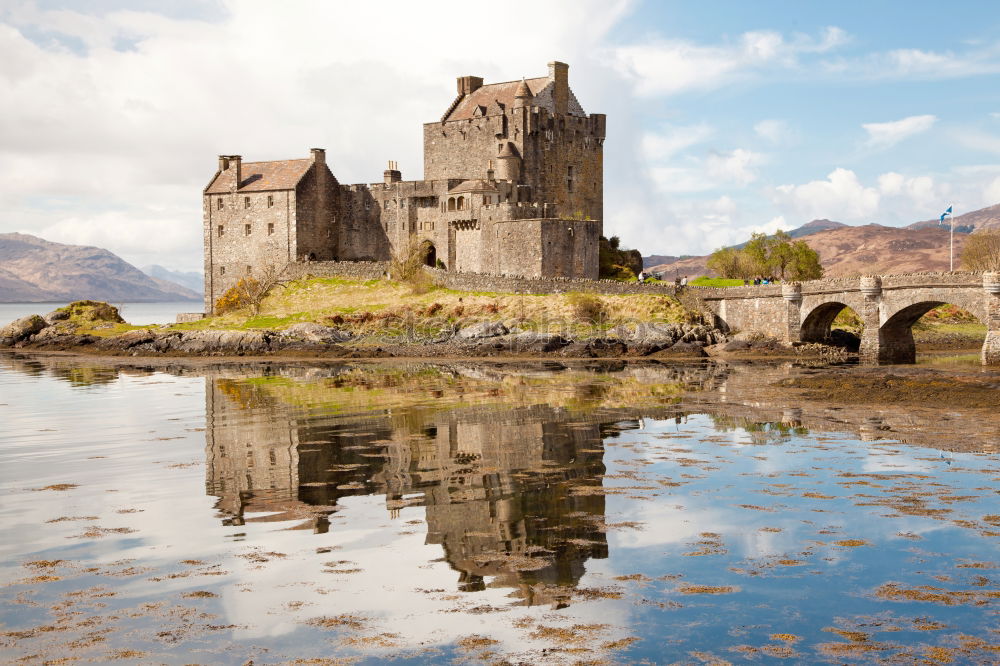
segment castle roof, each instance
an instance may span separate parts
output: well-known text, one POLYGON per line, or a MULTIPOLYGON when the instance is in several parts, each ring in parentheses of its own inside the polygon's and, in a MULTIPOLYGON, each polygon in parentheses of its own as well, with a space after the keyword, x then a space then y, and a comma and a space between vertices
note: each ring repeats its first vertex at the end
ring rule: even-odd
POLYGON ((495 101, 507 108, 512 108, 517 93, 522 84, 526 85, 533 96, 537 96, 551 81, 546 77, 537 78, 484 85, 462 99, 445 119, 447 121, 472 119, 477 107, 487 108, 495 101))
POLYGON ((529 87, 524 79, 522 79, 515 92, 514 98, 528 98, 533 97, 533 93, 531 91, 529 87))
POLYGON ((474 179, 462 182, 449 190, 449 194, 461 193, 498 192, 497 188, 492 184, 487 181, 480 179, 474 179))
POLYGON ((503 145, 497 157, 500 158, 515 157, 519 157, 518 153, 512 142, 508 141, 503 144, 503 145))
MULTIPOLYGON (((240 192, 295 189, 299 182, 313 164, 313 159, 295 159, 257 162, 242 162, 241 167, 241 182, 238 188, 240 192)), ((209 194, 226 194, 229 190, 221 184, 222 179, 218 176, 205 191, 209 194)))

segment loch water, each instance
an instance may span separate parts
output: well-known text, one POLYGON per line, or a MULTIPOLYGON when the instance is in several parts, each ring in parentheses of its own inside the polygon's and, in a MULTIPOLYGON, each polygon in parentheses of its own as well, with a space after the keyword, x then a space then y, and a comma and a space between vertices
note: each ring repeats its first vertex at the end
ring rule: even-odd
POLYGON ((597 663, 882 663, 995 663, 1000 643, 1000 519, 997 423, 988 413, 914 408, 848 407, 806 403, 765 387, 808 369, 791 365, 556 363, 228 363, 160 361, 150 365, 2 353, 0 360, 0 661, 119 660, 123 663, 380 663, 391 657, 398 662, 597 663))

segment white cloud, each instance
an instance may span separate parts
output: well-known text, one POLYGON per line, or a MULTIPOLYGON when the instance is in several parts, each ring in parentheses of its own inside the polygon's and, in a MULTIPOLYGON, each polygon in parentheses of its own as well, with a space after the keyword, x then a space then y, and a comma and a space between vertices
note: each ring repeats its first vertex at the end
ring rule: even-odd
POLYGON ((853 80, 866 79, 882 80, 887 79, 928 80, 951 79, 1000 73, 1000 43, 995 43, 973 44, 967 50, 960 52, 949 51, 940 52, 911 48, 905 48, 867 54, 857 58, 830 59, 822 64, 827 72, 843 75, 853 80))
MULTIPOLYGON (((1000 203, 1000 175, 984 188, 984 200, 987 202, 1000 203)), ((986 205, 994 205, 988 203, 986 205)))
POLYGON ((723 182, 744 186, 756 180, 757 176, 755 168, 764 162, 765 158, 762 154, 743 149, 736 149, 726 153, 713 153, 706 159, 707 174, 723 182))
POLYGON ((918 115, 908 117, 895 121, 880 123, 871 123, 863 124, 862 127, 868 132, 869 138, 867 142, 869 146, 880 148, 890 147, 909 137, 928 131, 938 119, 933 115, 918 115))
POLYGON ((846 42, 846 34, 837 27, 825 28, 818 39, 799 34, 788 40, 780 33, 772 31, 754 31, 743 33, 735 43, 707 46, 684 40, 652 39, 639 44, 621 46, 612 50, 609 55, 616 68, 633 81, 638 95, 643 97, 674 94, 692 90, 709 90, 733 81, 739 75, 770 67, 786 68, 795 66, 802 54, 826 52, 846 42))
POLYGON ((1000 156, 1000 137, 990 133, 975 129, 967 128, 952 130, 950 134, 956 141, 964 147, 971 150, 992 153, 1000 156))
POLYGON ((856 222, 869 221, 879 208, 880 195, 877 189, 863 186, 854 172, 843 168, 837 168, 828 175, 826 180, 813 181, 800 185, 783 185, 775 188, 773 200, 780 208, 790 210, 796 219, 810 220, 820 218, 825 218, 846 222, 856 222))
POLYGON ((706 123, 700 123, 695 125, 683 126, 666 126, 658 132, 649 132, 642 135, 641 142, 642 151, 646 159, 651 162, 665 162, 691 147, 703 142, 714 134, 714 129, 706 123))

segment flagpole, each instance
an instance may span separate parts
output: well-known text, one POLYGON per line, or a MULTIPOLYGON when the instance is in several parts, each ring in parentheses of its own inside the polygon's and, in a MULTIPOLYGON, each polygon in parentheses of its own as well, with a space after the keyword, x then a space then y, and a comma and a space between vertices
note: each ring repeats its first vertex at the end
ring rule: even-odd
MULTIPOLYGON (((950 272, 954 272, 954 213, 952 212, 950 216, 951 217, 950 238, 950 272)), ((948 208, 952 209, 953 205, 948 208)))

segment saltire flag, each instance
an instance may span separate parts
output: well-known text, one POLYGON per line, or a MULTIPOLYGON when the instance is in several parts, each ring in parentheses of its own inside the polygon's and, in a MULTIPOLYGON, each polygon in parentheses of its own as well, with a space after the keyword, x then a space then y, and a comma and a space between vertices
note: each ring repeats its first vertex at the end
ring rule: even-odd
POLYGON ((952 214, 952 211, 953 207, 949 206, 947 210, 943 213, 940 216, 940 220, 939 224, 943 224, 945 217, 952 214))

